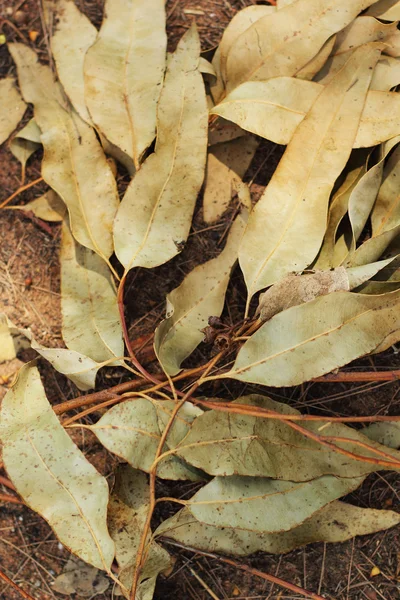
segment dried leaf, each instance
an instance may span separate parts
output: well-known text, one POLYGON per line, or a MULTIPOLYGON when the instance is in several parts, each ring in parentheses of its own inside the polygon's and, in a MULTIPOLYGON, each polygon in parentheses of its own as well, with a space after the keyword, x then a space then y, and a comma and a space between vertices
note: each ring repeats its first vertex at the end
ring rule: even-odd
POLYGON ((203 196, 203 201, 204 221, 207 223, 215 222, 225 211, 228 207, 231 201, 233 188, 235 187, 234 181, 241 181, 250 165, 259 144, 259 142, 252 135, 247 135, 229 142, 215 145, 211 147, 208 155, 205 184, 203 196))
POLYGON ((329 207, 326 230, 323 242, 318 256, 316 260, 313 264, 313 268, 318 269, 328 269, 340 265, 344 258, 348 255, 349 249, 346 244, 347 240, 344 241, 345 248, 338 247, 337 233, 340 225, 348 210, 349 200, 351 195, 366 172, 367 166, 363 155, 357 154, 357 158, 353 161, 356 163, 351 165, 342 184, 333 196, 329 207))
MULTIPOLYGON (((344 168, 353 146, 373 69, 379 57, 380 51, 375 45, 366 45, 356 50, 346 66, 320 94, 302 123, 298 127, 263 195, 250 216, 239 253, 239 262, 243 271, 250 299, 257 291, 274 283, 291 272, 301 271, 311 263, 319 251, 325 231, 329 197, 336 179, 344 168)), ((298 0, 293 6, 303 3, 298 0)))
MULTIPOLYGON (((125 460, 133 467, 149 472, 152 466, 161 436, 161 423, 159 417, 160 411, 165 411, 170 414, 174 405, 172 401, 159 402, 142 399, 126 401, 110 409, 95 425, 87 426, 107 449, 125 460)), ((157 474, 160 478, 177 480, 182 479, 199 480, 194 468, 189 469, 181 460, 174 457, 168 457, 158 465, 157 474)), ((173 433, 168 437, 167 444, 168 448, 171 439, 178 443, 190 428, 192 421, 201 411, 186 403, 179 413, 179 420, 175 422, 172 428, 173 433)))
POLYGON ((81 244, 93 250, 107 261, 113 251, 112 230, 113 219, 119 202, 115 180, 95 133, 74 111, 70 111, 60 88, 54 81, 49 67, 39 64, 35 52, 24 45, 15 43, 8 46, 17 66, 20 84, 25 100, 34 104, 36 121, 42 132, 41 138, 44 148, 44 158, 42 164, 42 174, 44 179, 60 196, 68 207, 73 235, 81 244))
POLYGON ((357 18, 345 28, 337 34, 336 41, 333 51, 332 56, 333 57, 353 49, 363 44, 373 42, 385 42, 384 54, 389 54, 390 50, 390 38, 397 33, 397 23, 385 24, 371 16, 362 16, 357 18))
MULTIPOLYGON (((108 519, 110 534, 115 543, 117 563, 120 569, 119 578, 129 591, 132 583, 137 552, 149 508, 150 493, 146 475, 139 471, 133 469, 127 464, 117 469, 114 489, 110 499, 108 519)), ((161 572, 165 570, 170 566, 171 560, 168 552, 158 545, 155 541, 151 541, 146 561, 141 573, 137 593, 140 600, 152 599, 157 576, 161 572)))
POLYGON ((22 165, 22 181, 25 176, 25 169, 27 161, 34 152, 40 148, 41 144, 41 132, 34 119, 31 119, 24 128, 15 134, 9 143, 9 149, 22 165))
POLYGON ((225 247, 218 257, 198 266, 189 273, 181 284, 167 296, 167 313, 166 318, 158 327, 155 334, 154 344, 157 356, 165 372, 171 375, 177 374, 180 370, 181 363, 187 358, 204 338, 202 330, 207 326, 209 316, 221 316, 225 300, 225 295, 232 269, 237 260, 239 244, 243 234, 245 224, 239 216, 233 224, 225 247))
POLYGON ((400 58, 395 58, 387 56, 383 56, 378 62, 375 68, 371 84, 371 90, 389 91, 391 89, 400 84, 400 58))
POLYGON ((128 188, 115 218, 114 238, 117 257, 127 270, 136 266, 150 268, 163 264, 181 251, 189 233, 191 221, 197 196, 203 181, 206 157, 208 113, 203 81, 198 68, 200 45, 197 31, 193 25, 181 40, 176 51, 170 59, 158 107, 157 138, 155 152, 148 157, 128 188))
MULTIPOLYGON (((211 114, 216 114, 235 123, 245 130, 255 134, 279 144, 289 144, 297 128, 323 91, 321 84, 289 77, 277 77, 267 81, 257 82, 248 82, 241 85, 230 93, 221 103, 211 109, 211 114)), ((354 148, 373 146, 398 135, 400 131, 400 120, 393 118, 400 111, 400 96, 395 92, 369 91, 367 95, 366 101, 362 111, 359 127, 353 144, 354 148)))
POLYGON ((165 17, 164 0, 107 0, 105 6, 104 19, 96 41, 86 54, 85 63, 85 96, 90 115, 96 126, 109 141, 123 151, 134 163, 137 170, 144 152, 150 145, 155 135, 156 123, 156 108, 160 93, 165 66, 166 46, 165 17))
POLYGON ((62 229, 61 251, 60 255, 61 275, 61 292, 62 336, 66 346, 70 349, 85 355, 98 362, 103 362, 116 358, 115 364, 123 364, 124 346, 115 287, 110 270, 101 258, 91 250, 82 246, 76 242, 71 234, 68 224, 64 222, 62 229))
POLYGON ((224 527, 262 533, 275 533, 288 531, 300 525, 327 504, 356 489, 362 482, 364 478, 350 478, 342 479, 327 475, 311 481, 298 483, 287 481, 278 481, 266 478, 233 476, 229 477, 216 477, 197 492, 190 500, 187 505, 192 515, 200 522, 217 527, 224 527))
POLYGON ((1 437, 3 445, 3 459, 8 474, 24 501, 47 521, 63 544, 83 560, 96 567, 110 572, 114 554, 114 546, 107 529, 106 518, 108 498, 108 486, 106 481, 87 460, 71 440, 58 420, 46 398, 37 368, 28 362, 20 371, 16 381, 3 400, 1 410, 1 437))
POLYGON ((313 58, 329 38, 349 24, 360 12, 372 4, 374 0, 354 0, 350 3, 346 0, 298 0, 292 4, 260 19, 239 36, 231 48, 227 60, 227 80, 226 85, 228 92, 245 81, 264 80, 279 76, 293 76, 313 58))
POLYGON ((297 385, 329 372, 375 350, 390 332, 400 328, 400 295, 396 292, 379 296, 370 296, 348 292, 336 292, 301 305, 290 308, 267 321, 240 349, 233 367, 226 376, 245 381, 278 387, 297 385))
POLYGON ((384 20, 390 21, 400 19, 400 4, 399 0, 379 0, 372 5, 368 10, 366 14, 374 16, 384 20))
POLYGON ((110 584, 109 580, 105 577, 95 568, 72 556, 68 561, 64 568, 62 573, 52 582, 52 590, 65 595, 70 595, 76 593, 81 597, 86 597, 91 598, 103 593, 107 590, 110 584))
POLYGON ((308 80, 312 80, 315 76, 322 68, 329 57, 333 49, 336 40, 336 36, 332 36, 332 37, 328 39, 322 47, 320 51, 303 67, 296 73, 296 78, 308 80))
POLYGON ((294 274, 290 274, 274 285, 259 297, 259 302, 256 314, 262 322, 267 321, 276 314, 288 308, 313 300, 318 297, 324 295, 337 291, 346 290, 350 290, 349 279, 345 267, 338 267, 337 269, 326 271, 316 271, 315 273, 299 275, 294 274))
MULTIPOLYGON (((324 448, 317 442, 292 429, 287 423, 277 420, 215 410, 209 410, 196 418, 189 432, 175 449, 177 455, 187 462, 211 475, 226 476, 237 475, 267 477, 289 481, 308 481, 324 475, 359 477, 383 468, 370 463, 348 458, 340 453, 324 448)), ((377 454, 373 449, 386 452, 399 462, 400 453, 391 452, 380 445, 370 441, 358 431, 339 423, 326 424, 322 421, 300 423, 307 430, 315 434, 349 439, 349 442, 339 442, 339 447, 360 456, 377 458, 377 454), (367 451, 356 442, 370 445, 372 449, 367 451)), ((252 394, 231 402, 233 410, 236 404, 259 407, 276 413, 299 415, 300 412, 284 404, 276 402, 265 396, 252 394)))
POLYGON ((0 144, 4 143, 18 125, 24 114, 27 106, 21 97, 15 85, 15 81, 13 77, 7 77, 0 80, 0 96, 2 99, 0 117, 0 144))
POLYGON ((91 124, 91 119, 85 101, 84 66, 85 54, 94 43, 97 36, 97 31, 90 21, 77 7, 72 0, 57 0, 55 6, 56 27, 51 39, 51 50, 56 64, 58 76, 63 87, 75 110, 84 121, 91 124))
POLYGON ((156 535, 162 535, 180 542, 185 545, 207 551, 239 556, 245 556, 260 551, 276 554, 286 553, 306 544, 318 542, 343 542, 356 536, 368 534, 395 526, 400 522, 400 517, 395 511, 369 509, 357 507, 343 502, 335 501, 322 509, 301 525, 287 532, 264 534, 236 529, 215 527, 198 522, 186 507, 162 523, 156 531, 156 535))

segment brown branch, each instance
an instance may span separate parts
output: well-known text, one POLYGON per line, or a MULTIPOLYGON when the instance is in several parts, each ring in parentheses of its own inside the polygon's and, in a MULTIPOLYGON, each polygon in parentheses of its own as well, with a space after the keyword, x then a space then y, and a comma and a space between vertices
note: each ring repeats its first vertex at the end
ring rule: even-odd
POLYGON ((180 543, 165 537, 159 537, 160 540, 165 543, 199 555, 208 557, 222 562, 245 572, 253 576, 256 576, 291 591, 292 592, 314 600, 327 600, 318 594, 309 591, 275 576, 265 573, 247 565, 243 564, 236 560, 229 558, 210 552, 205 551, 189 546, 180 543))
POLYGON ((209 362, 207 367, 202 376, 193 384, 180 401, 176 403, 169 420, 161 436, 150 472, 150 494, 149 509, 143 529, 137 554, 133 580, 130 595, 130 600, 135 600, 140 574, 142 570, 145 557, 145 549, 146 543, 150 530, 151 521, 156 504, 155 491, 156 493, 156 479, 158 463, 169 432, 179 411, 185 403, 202 383, 204 378, 220 359, 224 352, 220 352, 209 362))
POLYGON ((391 370, 389 371, 358 371, 348 372, 328 373, 312 380, 314 382, 322 383, 331 382, 363 382, 386 381, 395 381, 400 379, 400 370, 391 370))
POLYGON ((137 358, 135 354, 131 343, 129 338, 129 334, 127 326, 125 317, 124 302, 124 288, 126 279, 126 275, 125 273, 120 282, 118 289, 117 300, 120 317, 125 345, 127 349, 132 363, 145 379, 154 383, 159 383, 159 380, 155 376, 151 374, 145 369, 137 358))
POLYGON ((23 599, 27 600, 35 600, 30 594, 26 592, 9 578, 6 574, 1 571, 0 572, 0 579, 1 579, 9 585, 20 594, 23 599))
POLYGON ((274 411, 269 411, 266 409, 249 407, 246 405, 238 405, 230 403, 215 403, 199 400, 194 400, 195 404, 207 405, 218 411, 249 415, 264 418, 274 418, 286 423, 291 428, 301 433, 305 436, 334 451, 344 455, 351 459, 376 465, 392 468, 400 469, 400 461, 394 459, 391 455, 357 440, 335 436, 331 436, 327 437, 318 435, 294 422, 293 420, 287 419, 288 415, 283 415, 274 411), (384 460, 377 458, 368 457, 356 454, 340 447, 333 443, 333 441, 348 443, 360 446, 375 454, 386 457, 389 460, 384 460))
POLYGON ((0 475, 0 485, 3 485, 14 491, 17 489, 15 487, 10 480, 5 477, 0 475))
POLYGON ((4 494, 0 493, 0 501, 8 503, 18 504, 20 505, 24 505, 24 502, 18 498, 17 497, 6 494, 4 494))

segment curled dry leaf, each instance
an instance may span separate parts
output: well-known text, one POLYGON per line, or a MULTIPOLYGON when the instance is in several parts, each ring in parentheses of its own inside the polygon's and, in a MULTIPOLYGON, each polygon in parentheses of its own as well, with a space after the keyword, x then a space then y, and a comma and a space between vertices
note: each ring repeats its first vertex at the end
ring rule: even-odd
POLYGON ((235 187, 235 182, 239 181, 243 186, 242 179, 250 165, 259 144, 253 135, 247 135, 231 141, 215 145, 210 148, 207 162, 206 177, 203 195, 203 201, 204 221, 207 223, 215 222, 224 212, 229 206, 232 196, 232 192, 235 187))
POLYGON ((202 488, 189 500, 187 505, 192 515, 200 522, 217 527, 223 527, 262 533, 275 533, 288 531, 300 525, 327 504, 356 489, 363 482, 364 478, 338 478, 328 475, 306 482, 297 483, 289 481, 279 481, 267 478, 234 476, 228 477, 216 477, 202 488))
POLYGON ((105 137, 127 155, 138 170, 143 153, 153 141, 156 128, 156 108, 160 93, 165 67, 166 51, 165 8, 163 0, 107 0, 102 25, 95 43, 88 51, 85 58, 85 99, 93 122, 105 137))
MULTIPOLYGON (((190 464, 214 476, 228 476, 235 475, 269 477, 276 479, 290 481, 308 481, 324 475, 359 477, 378 470, 391 469, 347 457, 342 454, 323 447, 317 442, 292 429, 288 424, 281 420, 213 410, 209 410, 196 418, 188 434, 176 447, 176 454, 190 464)), ((388 450, 379 444, 372 442, 358 431, 340 423, 332 423, 322 429, 323 421, 302 422, 303 427, 314 434, 323 436, 346 438, 350 442, 338 442, 339 447, 359 456, 373 458, 379 457, 376 451, 385 452, 395 460, 399 461, 400 453, 388 450), (369 451, 359 443, 372 447, 369 451)), ((237 405, 255 407, 281 414, 301 414, 287 405, 273 401, 268 397, 254 394, 240 398, 232 403, 232 410, 237 405)))
POLYGON ((51 38, 51 51, 57 67, 57 73, 64 90, 75 110, 85 122, 92 124, 85 100, 84 67, 84 61, 86 53, 96 40, 97 30, 87 17, 79 11, 73 0, 58 0, 54 5, 56 22, 55 29, 51 38))
POLYGON ((97 372, 103 365, 80 353, 74 351, 61 348, 48 348, 40 344, 34 339, 30 330, 15 327, 7 318, 5 315, 0 314, 0 341, 2 341, 2 349, 5 348, 4 354, 0 352, 0 361, 9 359, 10 353, 16 356, 19 349, 30 347, 49 362, 55 370, 67 376, 80 390, 87 390, 95 387, 95 381, 97 372), (3 360, 2 356, 6 356, 3 360))
POLYGON ((34 51, 22 44, 15 43, 8 46, 17 66, 19 81, 23 95, 27 102, 33 103, 35 111, 35 119, 42 133, 41 138, 44 148, 44 156, 42 164, 42 177, 63 199, 68 208, 73 235, 81 244, 93 250, 107 261, 113 251, 112 230, 113 219, 119 202, 115 180, 93 129, 82 120, 77 113, 70 109, 59 85, 54 80, 50 68, 40 64, 34 51))
POLYGON ((215 527, 197 521, 186 507, 160 525, 155 534, 173 539, 186 545, 207 551, 239 556, 245 556, 261 551, 276 554, 286 553, 304 545, 317 542, 322 542, 334 543, 343 542, 356 536, 369 534, 398 525, 400 521, 400 517, 395 511, 367 509, 358 507, 342 502, 334 501, 316 513, 302 524, 289 531, 276 533, 263 534, 252 531, 245 531, 237 529, 215 527))
POLYGON ((400 84, 400 58, 396 58, 385 56, 384 55, 376 65, 371 83, 371 90, 388 91, 400 84))
POLYGON ((5 78, 0 80, 0 96, 2 100, 0 112, 0 144, 6 141, 13 131, 15 130, 23 116, 27 107, 16 87, 14 78, 10 77, 5 78))
POLYGON ((208 114, 203 80, 198 69, 200 45, 197 31, 194 24, 183 37, 169 62, 158 106, 156 151, 147 158, 129 186, 115 218, 114 235, 116 255, 127 270, 136 266, 151 268, 165 263, 181 251, 189 233, 195 203, 204 177, 207 143, 207 130, 208 114))
MULTIPOLYGON (((210 110, 212 114, 216 114, 235 123, 245 130, 255 134, 279 144, 289 144, 297 128, 322 92, 324 86, 315 82, 286 77, 277 77, 266 81, 245 83, 234 90, 219 104, 210 110)), ((399 134, 400 130, 400 119, 393 118, 400 111, 400 99, 399 94, 393 92, 369 91, 361 115, 360 124, 353 143, 354 148, 369 147, 385 141, 399 134)))
MULTIPOLYGON (((274 283, 291 272, 298 272, 309 266, 318 253, 325 233, 329 197, 336 180, 345 166, 354 143, 373 69, 380 55, 380 49, 375 44, 364 46, 356 50, 343 69, 319 95, 304 119, 297 128, 268 186, 250 216, 239 253, 239 262, 244 274, 250 300, 254 293, 274 283)), ((293 6, 301 4, 303 0, 298 0, 293 6)))
POLYGON ((383 173, 383 179, 371 216, 372 232, 373 238, 396 227, 400 224, 400 197, 398 183, 398 179, 400 175, 400 149, 398 146, 390 156, 385 166, 383 173))
POLYGON ((228 92, 246 81, 265 80, 279 76, 294 76, 314 57, 328 39, 347 25, 363 10, 372 4, 375 0, 298 0, 292 4, 258 20, 237 38, 230 49, 226 66, 226 86, 228 92))
POLYGON ((66 217, 66 207, 62 200, 55 191, 50 189, 46 193, 25 205, 12 207, 14 209, 33 213, 37 217, 43 220, 51 222, 60 222, 66 217))
MULTIPOLYGON (((115 543, 116 557, 119 569, 119 578, 128 591, 132 583, 137 554, 143 529, 145 524, 149 507, 150 490, 146 475, 134 469, 128 465, 124 465, 117 468, 115 484, 110 500, 108 515, 108 523, 111 536, 115 543)), ((156 542, 149 540, 150 545, 148 549, 147 558, 141 573, 137 593, 140 600, 152 600, 157 575, 168 568, 171 562, 168 552, 159 546, 156 542)))
POLYGON ((41 147, 41 132, 34 119, 31 119, 26 126, 13 136, 9 143, 9 149, 21 164, 22 166, 22 179, 24 181, 26 164, 31 155, 41 147))
POLYGON ((400 296, 398 292, 389 293, 381 296, 370 296, 348 292, 336 292, 301 305, 290 308, 267 321, 240 349, 233 367, 226 375, 240 380, 277 387, 297 385, 329 372, 375 350, 390 333, 400 328, 400 296))
MULTIPOLYGON (((143 399, 137 399, 126 401, 110 409, 95 425, 87 426, 97 437, 106 448, 126 461, 133 467, 149 472, 152 467, 165 423, 160 420, 160 411, 166 410, 169 416, 173 408, 173 403, 160 402, 143 399)), ((182 480, 200 480, 195 469, 187 467, 181 460, 174 457, 168 457, 158 465, 157 475, 165 479, 182 480)), ((167 450, 171 439, 177 443, 185 436, 196 416, 202 412, 191 405, 187 402, 179 413, 179 418, 174 424, 167 441, 167 450)))
POLYGON ((173 376, 179 372, 181 364, 193 351, 204 338, 202 330, 206 327, 210 316, 221 316, 225 300, 225 295, 232 269, 237 260, 239 243, 242 237, 245 225, 243 221, 239 215, 233 224, 225 247, 219 256, 193 269, 186 277, 180 286, 171 292, 167 297, 167 317, 158 327, 155 333, 154 344, 157 356, 165 372, 173 376))
POLYGON ((396 20, 400 19, 400 2, 397 0, 377 0, 368 10, 366 14, 371 15, 383 20, 389 21, 396 20))
POLYGON ((124 347, 122 330, 117 302, 115 285, 110 271, 104 261, 93 251, 77 243, 72 236, 68 224, 64 221, 62 229, 60 260, 61 274, 61 294, 62 336, 66 346, 70 349, 85 355, 98 362, 108 361, 112 359, 117 359, 114 364, 122 364, 121 358, 124 354, 124 347))
POLYGON ((98 568, 110 572, 114 554, 114 544, 108 533, 106 521, 108 498, 108 486, 106 481, 87 460, 67 434, 54 413, 45 395, 38 370, 32 363, 28 363, 20 371, 16 381, 2 402, 0 435, 3 446, 2 456, 6 470, 18 492, 27 504, 47 521, 61 542, 84 561, 98 568))
POLYGON ((313 273, 300 275, 290 274, 274 285, 265 292, 260 295, 259 302, 256 314, 262 322, 267 321, 276 314, 286 309, 312 300, 320 296, 328 294, 337 291, 346 290, 350 290, 349 279, 345 267, 338 267, 337 269, 326 271, 317 271, 313 273))

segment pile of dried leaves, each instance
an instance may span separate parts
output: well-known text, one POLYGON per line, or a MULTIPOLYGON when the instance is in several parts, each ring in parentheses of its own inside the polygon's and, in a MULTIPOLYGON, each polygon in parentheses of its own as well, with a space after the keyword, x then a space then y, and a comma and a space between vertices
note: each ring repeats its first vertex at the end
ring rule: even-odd
MULTIPOLYGON (((8 142, 24 169, 30 155, 43 145, 42 178, 51 188, 45 195, 20 208, 48 221, 62 221, 61 266, 62 333, 66 348, 47 348, 35 340, 29 329, 19 329, 3 315, 0 322, 0 360, 9 360, 28 345, 83 391, 93 389, 99 368, 127 370, 124 383, 51 407, 34 361, 23 366, 2 404, 0 430, 4 468, 24 502, 47 520, 62 543, 87 564, 105 571, 125 598, 151 600, 158 574, 171 567, 166 542, 204 551, 243 556, 260 550, 278 554, 315 541, 335 542, 400 524, 399 513, 361 508, 339 501, 377 470, 400 470, 400 426, 397 417, 336 418, 306 415, 262 395, 249 395, 230 402, 200 394, 201 384, 234 379, 273 387, 292 386, 317 378, 362 356, 383 351, 400 340, 400 95, 394 90, 400 83, 400 2, 383 0, 279 0, 278 6, 254 5, 240 11, 229 24, 210 64, 202 55, 195 25, 184 34, 175 52, 167 55, 164 0, 107 0, 100 32, 70 0, 44 1, 45 19, 52 24, 51 51, 59 79, 24 43, 8 44, 18 72, 18 88, 12 78, 1 80, 0 142, 10 137, 31 102, 35 117, 8 142), (234 217, 221 254, 195 268, 167 298, 166 316, 154 332, 154 360, 146 368, 135 355, 124 315, 124 285, 131 268, 153 269, 181 253, 189 234, 195 204, 204 181, 204 220, 213 224, 229 209, 234 217), (248 186, 242 180, 262 137, 287 147, 276 171, 253 209, 248 186), (71 440, 71 428, 88 428, 108 450, 121 458, 112 488, 71 440), (220 320, 231 272, 238 260, 247 286, 248 301, 240 322, 229 327, 220 320), (192 498, 156 498, 156 478, 199 482, 192 498), (153 511, 160 502, 177 502, 182 508, 151 532, 153 511), (210 361, 187 368, 181 366, 207 336, 210 361), (115 175, 117 162, 129 172, 130 182, 120 202, 115 175), (344 421, 376 422, 357 431, 344 421), (102 415, 97 421, 76 423, 93 412, 102 415), (58 416, 82 407, 89 407, 62 420, 58 416), (252 300, 260 291, 257 311, 252 300)), ((272 578, 295 592, 315 598, 322 596, 272 578)))

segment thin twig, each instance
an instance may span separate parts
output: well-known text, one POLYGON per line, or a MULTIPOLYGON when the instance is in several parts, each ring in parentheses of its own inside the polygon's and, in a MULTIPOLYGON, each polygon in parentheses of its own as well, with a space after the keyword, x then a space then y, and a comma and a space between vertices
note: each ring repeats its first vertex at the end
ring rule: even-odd
POLYGON ((18 498, 17 497, 6 494, 4 494, 0 493, 0 501, 2 502, 11 503, 15 504, 24 505, 24 502, 18 498))
POLYGON ((27 600, 35 600, 30 594, 26 592, 9 578, 4 572, 0 571, 0 578, 4 581, 20 594, 23 599, 27 600))
POLYGON ((8 204, 17 196, 24 191, 25 191, 30 188, 42 181, 44 181, 42 177, 39 178, 19 188, 12 194, 7 198, 0 204, 0 209, 4 208, 7 204, 8 204))
POLYGON ((265 573, 247 565, 243 564, 238 561, 210 552, 205 551, 189 546, 180 543, 163 537, 158 538, 165 543, 198 554, 202 556, 206 556, 227 564, 243 571, 251 575, 256 576, 280 586, 295 593, 312 599, 313 600, 325 600, 321 595, 309 591, 275 576, 265 573))

